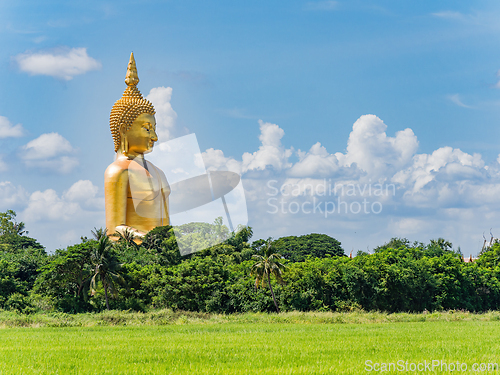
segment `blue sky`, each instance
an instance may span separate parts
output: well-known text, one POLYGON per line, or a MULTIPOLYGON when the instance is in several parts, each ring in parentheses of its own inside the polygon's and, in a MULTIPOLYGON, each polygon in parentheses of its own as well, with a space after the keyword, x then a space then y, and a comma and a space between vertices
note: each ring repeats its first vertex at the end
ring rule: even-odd
POLYGON ((249 222, 258 237, 323 232, 338 238, 347 250, 372 248, 397 235, 422 241, 445 236, 467 254, 479 252, 484 231, 500 236, 497 210, 500 206, 499 149, 500 90, 499 3, 492 1, 291 1, 287 2, 115 1, 3 1, 0 5, 0 68, 3 73, 0 94, 1 137, 0 210, 15 209, 32 234, 51 250, 76 242, 94 227, 103 225, 103 171, 113 159, 113 146, 108 123, 110 108, 126 88, 123 81, 130 51, 136 55, 141 91, 146 97, 152 88, 166 88, 157 106, 164 106, 165 133, 172 137, 195 132, 202 150, 215 149, 205 154, 207 167, 238 170, 242 175, 249 207, 249 222), (267 182, 302 184, 327 178, 347 184, 395 183, 398 194, 385 202, 380 215, 337 215, 332 219, 310 214, 282 214, 279 221, 269 212, 267 182))

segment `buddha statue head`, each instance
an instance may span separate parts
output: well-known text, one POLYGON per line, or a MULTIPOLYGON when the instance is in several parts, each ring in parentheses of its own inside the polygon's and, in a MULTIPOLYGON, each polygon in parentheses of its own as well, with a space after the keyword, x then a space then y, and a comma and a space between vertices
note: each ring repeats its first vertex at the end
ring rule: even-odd
POLYGON ((134 157, 146 153, 151 152, 153 145, 158 139, 156 133, 156 122, 154 116, 155 110, 151 102, 144 98, 141 93, 136 87, 139 82, 136 65, 133 53, 132 52, 130 59, 125 80, 127 87, 120 99, 113 105, 110 116, 110 128, 114 140, 115 152, 128 156, 134 157))

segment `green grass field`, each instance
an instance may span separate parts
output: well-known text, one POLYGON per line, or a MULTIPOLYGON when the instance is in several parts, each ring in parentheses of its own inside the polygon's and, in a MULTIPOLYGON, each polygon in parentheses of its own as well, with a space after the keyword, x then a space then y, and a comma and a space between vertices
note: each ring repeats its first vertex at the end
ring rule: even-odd
MULTIPOLYGON (((0 374, 252 374, 362 374, 379 372, 365 370, 365 360, 381 363, 395 363, 399 360, 418 363, 442 360, 447 363, 466 363, 470 371, 474 363, 500 363, 500 326, 497 313, 478 315, 466 313, 409 314, 353 313, 349 314, 321 313, 246 314, 231 316, 176 314, 168 311, 156 316, 156 320, 146 314, 107 313, 99 314, 83 314, 79 316, 50 315, 27 318, 16 314, 0 313, 0 352, 0 374), (55 327, 56 323, 67 327, 55 327)), ((408 373, 405 371, 392 371, 386 373, 408 373)), ((493 371, 481 373, 500 373, 493 371)))

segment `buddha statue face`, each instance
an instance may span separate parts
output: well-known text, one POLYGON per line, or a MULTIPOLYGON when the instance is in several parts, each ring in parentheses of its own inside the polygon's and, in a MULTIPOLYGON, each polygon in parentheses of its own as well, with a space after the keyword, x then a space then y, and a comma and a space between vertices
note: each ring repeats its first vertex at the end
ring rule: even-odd
POLYGON ((154 116, 148 113, 142 113, 134 120, 129 130, 124 134, 128 148, 126 152, 127 155, 134 156, 151 152, 154 144, 158 139, 156 132, 156 122, 154 116))

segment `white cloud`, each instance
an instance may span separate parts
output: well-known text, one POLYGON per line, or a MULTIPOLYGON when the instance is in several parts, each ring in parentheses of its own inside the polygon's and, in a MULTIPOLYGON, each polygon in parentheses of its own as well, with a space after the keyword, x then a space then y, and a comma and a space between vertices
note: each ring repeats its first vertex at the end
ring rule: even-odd
POLYGON ((17 210, 18 207, 22 207, 27 203, 29 195, 27 191, 21 186, 16 186, 9 181, 2 181, 0 184, 0 210, 3 211, 10 209, 17 210))
POLYGON ((399 171, 393 176, 392 181, 401 184, 411 191, 416 192, 420 190, 433 181, 438 181, 446 183, 457 181, 466 181, 482 179, 486 172, 484 162, 479 154, 472 155, 465 153, 458 149, 454 149, 450 147, 444 147, 434 151, 432 154, 423 154, 415 155, 412 165, 407 169, 399 171))
POLYGON ((326 177, 331 177, 337 174, 340 168, 338 160, 336 156, 328 153, 325 147, 323 147, 319 141, 307 152, 298 151, 299 161, 290 168, 288 175, 295 177, 307 177, 311 176, 326 177))
POLYGON ((155 117, 157 125, 156 131, 158 136, 159 142, 165 142, 172 138, 173 138, 177 116, 176 112, 172 108, 171 104, 172 88, 170 87, 158 87, 150 90, 150 92, 146 98, 153 103, 156 111, 155 117))
POLYGON ((220 150, 216 150, 211 148, 202 153, 202 157, 207 170, 226 170, 241 174, 241 163, 230 157, 225 157, 223 152, 220 150))
POLYGON ((89 199, 94 198, 98 190, 97 186, 93 185, 93 183, 89 180, 80 180, 72 185, 69 190, 65 192, 63 196, 66 200, 71 201, 85 201, 89 199))
POLYGON ((242 160, 238 161, 229 157, 225 157, 223 151, 219 150, 209 149, 202 153, 203 160, 207 169, 212 170, 229 170, 241 174, 248 173, 252 171, 262 171, 267 169, 271 169, 278 172, 291 167, 292 165, 288 160, 293 153, 293 149, 287 149, 282 145, 281 140, 285 133, 278 125, 259 120, 261 134, 258 136, 261 143, 258 150, 252 153, 245 152, 242 156, 242 160))
POLYGON ((92 70, 96 70, 101 68, 101 63, 93 58, 88 56, 86 48, 72 48, 66 47, 53 51, 25 52, 14 57, 21 71, 26 72, 32 75, 45 75, 66 80, 72 80, 76 75, 80 75, 92 70))
POLYGON ((93 210, 97 209, 98 210, 104 208, 104 201, 102 197, 100 198, 96 196, 99 190, 90 180, 79 180, 71 186, 68 190, 63 193, 62 198, 64 201, 71 202, 77 202, 83 207, 87 209, 93 210))
POLYGON ((74 169, 78 164, 78 160, 74 157, 67 154, 72 154, 76 151, 71 145, 69 141, 57 133, 45 133, 23 146, 22 151, 21 158, 24 162, 26 166, 33 168, 38 168, 50 170, 60 173, 68 173, 74 169))
POLYGON ((361 117, 353 124, 353 130, 349 136, 346 154, 340 153, 330 154, 318 141, 308 152, 296 151, 299 161, 293 164, 289 160, 293 153, 293 147, 287 150, 280 141, 286 133, 278 125, 259 121, 261 133, 259 137, 261 144, 258 151, 251 153, 243 153, 241 162, 225 157, 222 151, 210 149, 202 154, 207 167, 218 168, 228 168, 230 164, 234 171, 236 163, 241 163, 240 171, 244 174, 253 171, 271 169, 277 172, 285 171, 289 177, 336 177, 341 176, 353 178, 358 178, 362 174, 375 178, 391 175, 411 164, 412 158, 418 147, 417 138, 411 129, 407 129, 397 132, 395 137, 388 137, 385 132, 387 126, 379 118, 373 115, 366 115, 361 117))
POLYGON ((7 117, 1 116, 0 117, 0 138, 16 137, 20 137, 24 135, 24 130, 21 124, 14 125, 9 121, 7 117))
POLYGON ((55 190, 51 189, 48 189, 44 191, 37 191, 31 194, 28 203, 28 205, 22 214, 23 217, 29 218, 30 223, 44 220, 53 221, 66 221, 76 217, 81 210, 80 205, 76 202, 68 202, 59 197, 55 190))
POLYGON ((52 133, 46 133, 27 143, 22 149, 26 151, 22 156, 24 160, 37 160, 51 158, 61 154, 75 152, 69 141, 67 140, 59 134, 54 132, 52 133))
POLYGON ((341 165, 348 166, 355 164, 369 175, 375 178, 391 175, 405 166, 410 162, 418 147, 418 143, 417 138, 410 128, 397 132, 395 137, 390 137, 386 135, 385 131, 388 127, 379 118, 373 115, 363 115, 354 123, 353 128, 348 140, 346 154, 337 153, 335 154, 341 165))
POLYGON ((293 149, 286 149, 281 143, 281 139, 285 133, 278 125, 265 122, 259 120, 260 129, 261 133, 259 137, 261 144, 258 151, 251 154, 246 152, 242 156, 242 172, 244 173, 253 170, 264 170, 269 167, 272 167, 275 171, 280 171, 291 166, 287 159, 292 155, 293 149))

